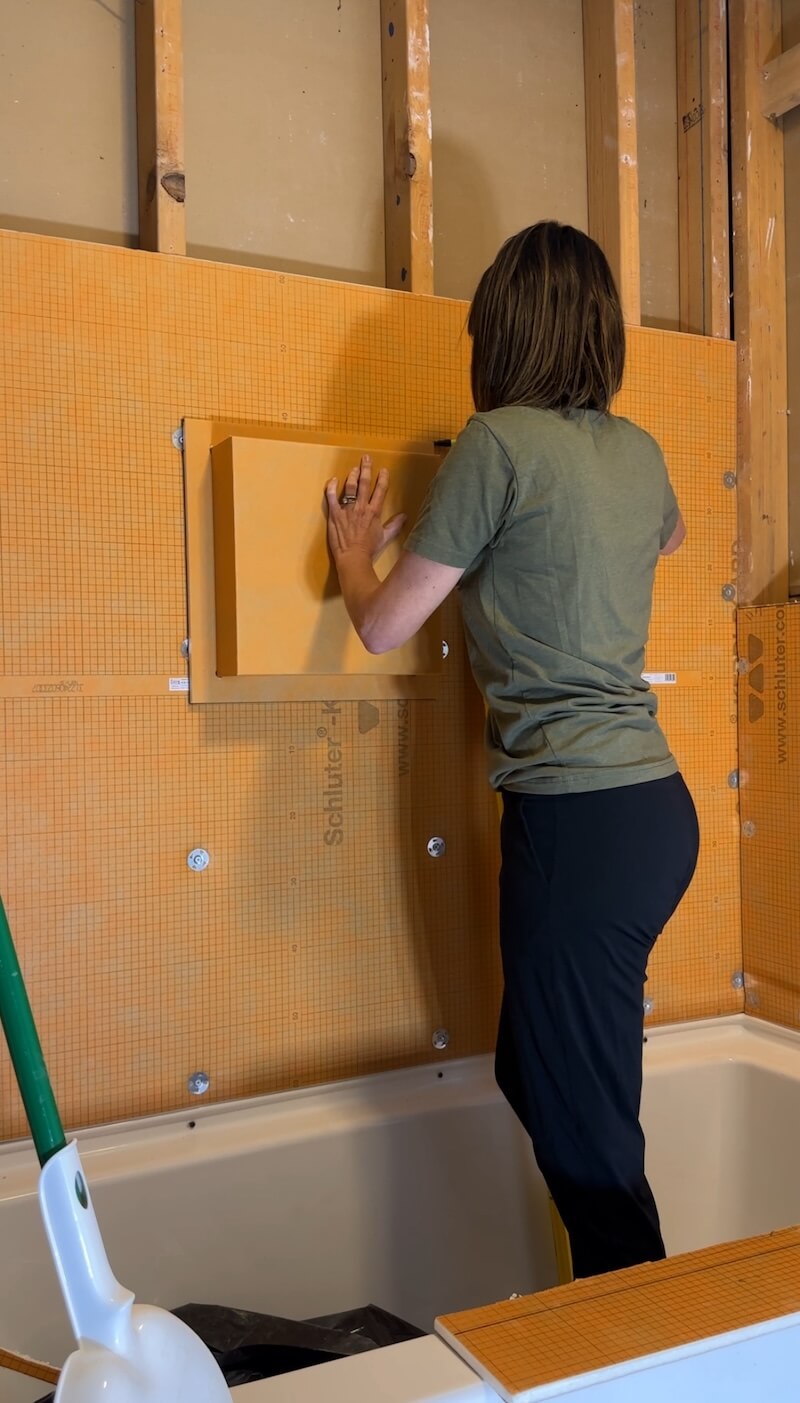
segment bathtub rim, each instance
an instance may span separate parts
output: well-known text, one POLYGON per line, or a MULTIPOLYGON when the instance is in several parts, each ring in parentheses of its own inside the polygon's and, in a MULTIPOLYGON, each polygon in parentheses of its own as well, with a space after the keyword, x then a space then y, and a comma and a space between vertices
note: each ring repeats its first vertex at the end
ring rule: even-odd
MULTIPOLYGON (((493 1103, 501 1096, 493 1076, 493 1057, 488 1053, 442 1063, 436 1062, 241 1099, 219 1101, 70 1131, 68 1139, 77 1141, 87 1173, 93 1183, 139 1173, 185 1167, 201 1161, 227 1159, 291 1141, 308 1140, 361 1126, 401 1121, 412 1116, 493 1103)), ((800 1033, 741 1013, 723 1017, 660 1025, 646 1029, 645 1080, 682 1068, 725 1063, 749 1064, 800 1081, 800 1033)), ((0 1202, 33 1194, 37 1189, 39 1171, 30 1137, 0 1145, 0 1202)))

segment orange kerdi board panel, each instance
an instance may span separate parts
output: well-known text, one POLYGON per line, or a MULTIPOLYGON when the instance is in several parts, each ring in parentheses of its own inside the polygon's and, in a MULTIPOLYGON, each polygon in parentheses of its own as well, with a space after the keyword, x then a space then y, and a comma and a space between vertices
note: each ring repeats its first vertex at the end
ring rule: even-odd
MULTIPOLYGON (((403 696, 410 677, 441 671, 442 643, 436 636, 436 618, 426 623, 416 636, 388 655, 371 656, 357 637, 345 609, 328 548, 324 482, 334 476, 341 485, 352 464, 352 453, 322 444, 299 444, 241 436, 228 439, 212 449, 212 469, 216 591, 217 671, 221 676, 310 675, 320 677, 321 698, 335 694, 336 681, 343 675, 396 675, 395 693, 403 696)), ((389 471, 384 520, 403 512, 414 521, 439 464, 433 454, 412 458, 400 452, 376 454, 373 471, 389 471)), ((383 580, 401 555, 401 543, 394 540, 378 560, 375 571, 383 580)))
POLYGON ((743 964, 747 1012, 793 1028, 800 1028, 800 861, 798 857, 800 782, 800 605, 788 604, 739 612, 740 738, 743 893, 743 964))
MULTIPOLYGON (((436 697, 190 704, 183 641, 188 638, 183 465, 172 436, 184 420, 244 425, 367 446, 376 439, 423 446, 456 435, 470 411, 464 303, 25 235, 0 234, 1 369, 0 460, 0 700, 4 730, 0 880, 64 1115, 71 1126, 192 1105, 186 1079, 200 1069, 211 1077, 209 1099, 236 1097, 492 1049, 500 986, 496 946, 497 810, 484 778, 482 706, 469 680, 456 599, 444 606, 439 631, 449 645, 436 697), (206 871, 189 870, 186 855, 199 846, 210 854, 206 871), (439 1027, 450 1034, 446 1052, 431 1046, 439 1027), (445 839, 446 852, 429 856, 432 837, 445 839)), ((736 767, 734 610, 720 592, 731 576, 736 504, 723 476, 734 471, 734 347, 726 344, 637 328, 630 332, 626 382, 618 407, 660 438, 688 521, 689 544, 660 568, 648 668, 669 678, 658 685, 664 725, 698 801, 704 850, 693 891, 655 951, 647 993, 655 1020, 734 1012, 742 1001, 730 978, 741 967, 738 797, 727 778, 736 767)), ((25 1126, 4 1049, 0 1053, 0 1136, 20 1136, 25 1126)))
POLYGON ((385 655, 370 656, 351 627, 328 552, 324 486, 332 476, 342 483, 362 451, 370 450, 374 473, 384 467, 390 472, 384 519, 402 511, 409 518, 399 541, 391 543, 377 563, 377 572, 383 579, 398 556, 442 457, 431 445, 330 440, 304 433, 295 439, 279 430, 188 420, 183 423, 185 475, 189 629, 191 640, 190 697, 192 702, 237 702, 436 698, 442 666, 441 622, 438 611, 410 643, 385 655))
POLYGON ((439 1319, 436 1329, 508 1403, 525 1403, 536 1398, 539 1389, 556 1381, 586 1374, 800 1311, 800 1229, 792 1228, 747 1241, 723 1245, 593 1279, 585 1279, 552 1290, 439 1319))

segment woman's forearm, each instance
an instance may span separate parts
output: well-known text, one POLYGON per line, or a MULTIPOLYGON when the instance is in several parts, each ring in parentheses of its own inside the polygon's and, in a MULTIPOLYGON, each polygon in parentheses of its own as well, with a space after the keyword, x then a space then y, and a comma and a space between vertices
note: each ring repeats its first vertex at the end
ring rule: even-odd
POLYGON ((338 576, 343 599, 350 619, 364 646, 370 651, 374 651, 372 634, 375 617, 375 606, 381 585, 369 556, 360 549, 343 553, 337 560, 338 576))

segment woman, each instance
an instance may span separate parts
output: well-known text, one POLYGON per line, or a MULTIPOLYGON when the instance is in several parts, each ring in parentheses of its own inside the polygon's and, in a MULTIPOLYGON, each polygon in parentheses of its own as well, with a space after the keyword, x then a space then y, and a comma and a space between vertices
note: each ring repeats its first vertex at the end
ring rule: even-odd
POLYGON ((625 340, 620 302, 607 261, 598 246, 578 230, 544 221, 509 239, 481 280, 469 312, 475 410, 439 472, 397 564, 382 584, 371 563, 403 527, 402 517, 381 524, 386 474, 373 487, 369 458, 349 474, 341 501, 335 479, 328 484, 329 539, 348 613, 368 650, 381 653, 407 641, 458 584, 471 665, 486 704, 490 780, 503 796, 500 925, 504 991, 496 1059, 497 1082, 531 1137, 538 1163, 568 1232, 576 1276, 595 1275, 665 1256, 657 1210, 644 1170, 644 1140, 640 1125, 644 987, 648 955, 691 882, 699 850, 695 807, 656 720, 656 701, 642 677, 657 560, 679 548, 686 533, 658 444, 643 430, 609 411, 623 376, 625 340))

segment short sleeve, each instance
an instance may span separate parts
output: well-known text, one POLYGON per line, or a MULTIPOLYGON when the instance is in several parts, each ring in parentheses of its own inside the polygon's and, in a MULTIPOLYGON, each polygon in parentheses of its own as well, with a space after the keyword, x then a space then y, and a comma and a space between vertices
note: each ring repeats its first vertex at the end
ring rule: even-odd
POLYGON ((517 494, 516 477, 511 459, 503 445, 480 419, 472 418, 457 439, 431 485, 416 522, 404 545, 407 550, 441 564, 467 569, 487 547, 498 542, 510 520, 517 494))
POLYGON ((660 542, 660 548, 663 550, 670 540, 676 530, 680 516, 679 508, 669 477, 665 475, 665 488, 663 514, 663 521, 660 542))

